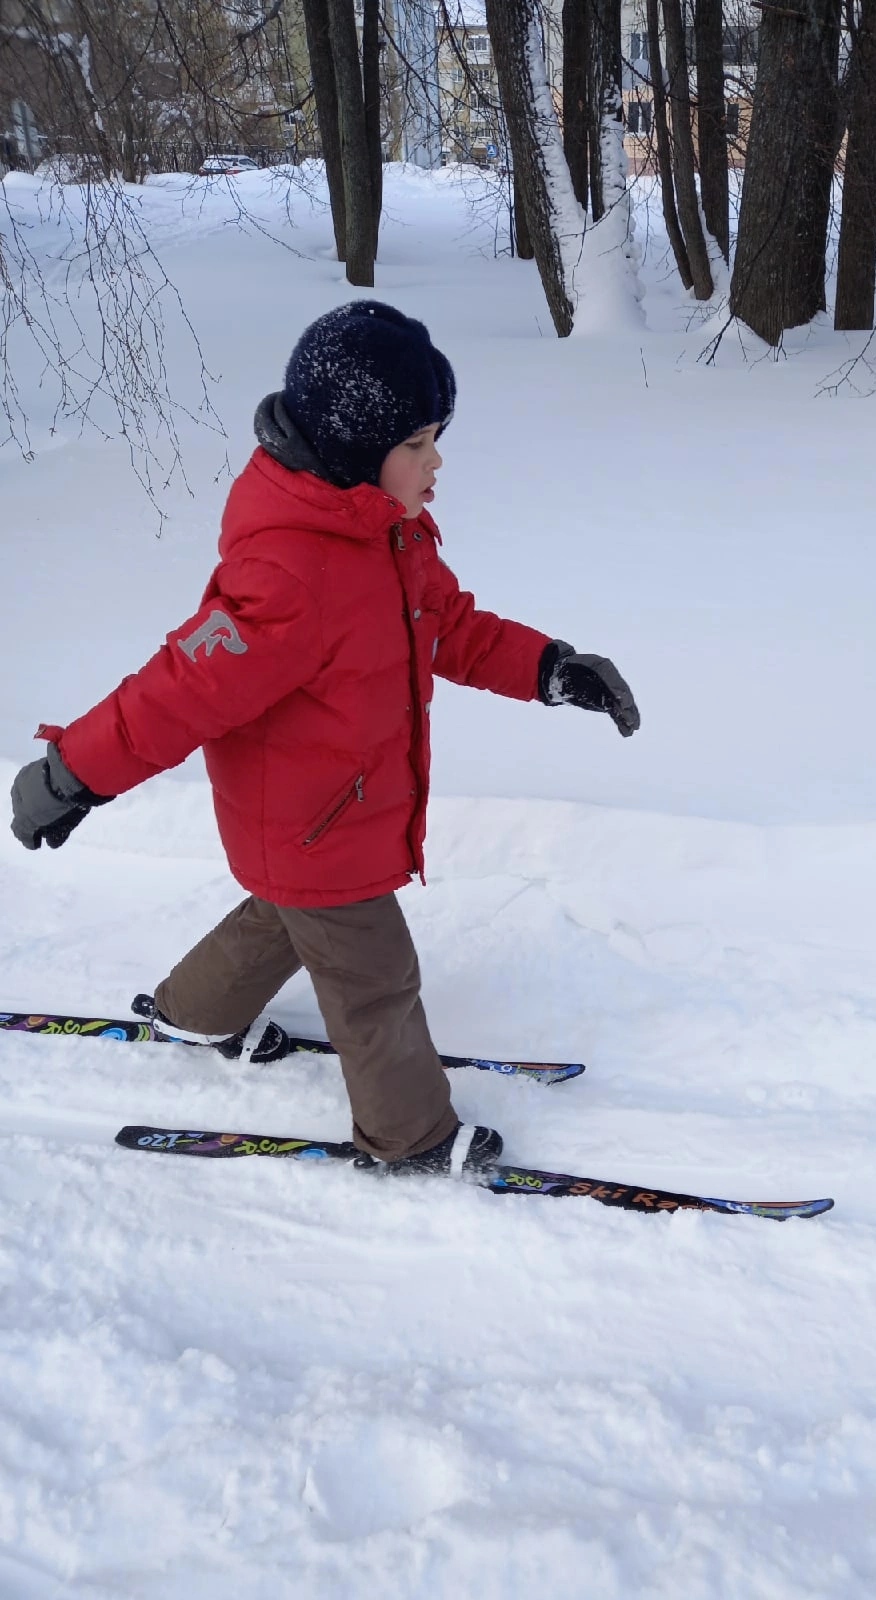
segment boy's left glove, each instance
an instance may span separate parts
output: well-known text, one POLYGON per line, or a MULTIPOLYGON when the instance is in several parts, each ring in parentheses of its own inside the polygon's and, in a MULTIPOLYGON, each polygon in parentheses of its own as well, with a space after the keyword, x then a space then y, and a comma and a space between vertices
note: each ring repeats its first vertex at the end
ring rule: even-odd
POLYGON ((31 850, 39 849, 44 839, 51 848, 58 848, 94 806, 104 804, 114 797, 98 796, 81 783, 64 763, 55 744, 49 742, 46 757, 28 764, 20 770, 14 781, 11 792, 13 813, 12 832, 24 847, 31 850))
POLYGON ((611 716, 622 736, 629 737, 640 727, 640 716, 630 688, 610 660, 599 656, 577 654, 572 646, 562 641, 554 641, 545 647, 540 659, 538 684, 540 699, 547 705, 571 704, 584 709, 605 712, 611 716))

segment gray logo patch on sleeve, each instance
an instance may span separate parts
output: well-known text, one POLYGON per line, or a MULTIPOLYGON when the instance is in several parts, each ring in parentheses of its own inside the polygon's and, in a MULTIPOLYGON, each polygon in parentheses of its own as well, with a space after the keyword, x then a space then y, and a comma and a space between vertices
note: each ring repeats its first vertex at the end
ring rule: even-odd
POLYGON ((234 622, 219 609, 214 609, 203 623, 188 637, 177 641, 180 648, 194 662, 196 658, 196 653, 201 645, 205 645, 207 659, 211 656, 216 647, 220 645, 231 654, 239 655, 247 652, 248 647, 241 638, 234 622))

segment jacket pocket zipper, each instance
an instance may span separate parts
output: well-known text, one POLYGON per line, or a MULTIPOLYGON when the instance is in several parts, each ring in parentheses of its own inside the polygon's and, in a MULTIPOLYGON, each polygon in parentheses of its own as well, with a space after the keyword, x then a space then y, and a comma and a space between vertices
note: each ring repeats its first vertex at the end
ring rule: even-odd
POLYGON ((302 841, 302 847, 306 848, 311 846, 319 840, 334 824, 339 818, 342 813, 354 799, 358 802, 364 802, 364 775, 360 774, 349 788, 333 805, 329 812, 323 816, 302 841))

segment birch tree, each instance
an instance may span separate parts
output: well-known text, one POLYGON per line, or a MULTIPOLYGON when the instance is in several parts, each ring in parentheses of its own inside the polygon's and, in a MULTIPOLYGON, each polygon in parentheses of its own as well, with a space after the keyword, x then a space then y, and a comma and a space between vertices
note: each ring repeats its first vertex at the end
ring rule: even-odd
POLYGON ((623 148, 623 117, 621 19, 621 0, 564 0, 562 15, 563 53, 563 143, 575 194, 583 209, 589 206, 594 222, 599 221, 626 194, 626 160, 623 148))
MULTIPOLYGON (((9 439, 27 456, 31 450, 27 387, 16 371, 24 340, 38 355, 43 402, 53 406, 52 427, 67 419, 82 432, 125 440, 134 472, 153 502, 173 477, 185 478, 177 420, 188 405, 170 386, 168 349, 189 340, 198 373, 194 403, 200 421, 223 432, 209 397, 209 379, 197 339, 179 295, 155 255, 141 218, 118 176, 142 106, 129 76, 151 32, 130 31, 123 42, 114 36, 108 0, 87 7, 70 0, 65 31, 59 32, 46 7, 35 0, 17 0, 16 26, 0 41, 0 63, 39 113, 43 130, 53 126, 67 141, 88 180, 87 196, 68 202, 64 187, 56 190, 49 204, 57 232, 53 274, 46 277, 12 196, 0 189, 3 223, 0 239, 0 442, 9 439), (96 43, 84 24, 97 26, 96 43)), ((160 77, 153 75, 151 83, 170 84, 177 64, 168 30, 158 37, 160 77)), ((131 19, 140 28, 140 12, 131 19)))
POLYGON ((619 202, 626 191, 626 161, 623 149, 622 51, 621 46, 621 0, 587 0, 589 15, 589 149, 590 205, 594 222, 599 221, 611 207, 619 202))
POLYGON ((585 216, 575 196, 562 145, 562 139, 547 80, 542 46, 538 0, 486 0, 486 15, 504 110, 507 120, 516 180, 521 194, 535 258, 556 330, 561 338, 572 332, 576 302, 575 275, 586 223, 585 216))
MULTIPOLYGON (((604 114, 597 121, 602 220, 588 232, 587 217, 573 182, 546 73, 539 0, 486 0, 486 14, 513 159, 515 184, 521 194, 533 251, 556 330, 560 338, 570 334, 588 278, 588 245, 599 236, 598 255, 611 258, 613 273, 639 298, 632 267, 631 224, 627 191, 619 76, 619 45, 617 76, 609 67, 603 76, 599 99, 604 114)), ((592 192, 593 171, 592 138, 589 171, 592 192)), ((618 0, 605 0, 606 6, 618 7, 618 0)), ((609 62, 613 55, 606 49, 603 60, 609 62)))

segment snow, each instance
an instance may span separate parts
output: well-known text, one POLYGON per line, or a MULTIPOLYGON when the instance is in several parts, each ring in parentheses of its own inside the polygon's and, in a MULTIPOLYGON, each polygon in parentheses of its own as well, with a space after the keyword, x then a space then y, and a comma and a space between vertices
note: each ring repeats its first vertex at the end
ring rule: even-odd
MULTIPOLYGON (((582 1201, 510 1201, 454 1184, 379 1186, 353 1174, 279 1162, 203 1163, 146 1158, 112 1144, 125 1121, 339 1138, 350 1132, 338 1063, 315 1056, 256 1070, 183 1049, 0 1035, 0 1592, 5 1600, 278 1600, 512 1600, 579 1591, 603 1600, 862 1600, 875 1586, 876 1410, 873 1385, 876 784, 869 732, 874 691, 871 401, 818 392, 862 344, 819 323, 788 338, 779 362, 731 330, 706 365, 721 309, 698 310, 673 281, 657 206, 636 211, 646 324, 601 326, 556 342, 532 265, 493 256, 488 178, 476 214, 454 174, 390 168, 376 294, 425 320, 460 382, 435 508, 449 562, 485 603, 614 659, 632 684, 644 719, 636 738, 621 741, 607 718, 508 703, 441 684, 433 711, 435 763, 426 888, 405 891, 435 1037, 441 1049, 587 1060, 585 1076, 554 1088, 467 1072, 452 1079, 459 1114, 502 1128, 509 1157, 583 1174, 745 1198, 837 1198, 826 1219, 785 1224, 703 1215, 641 1218, 582 1201)), ((214 186, 161 178, 128 196, 199 337, 226 438, 179 413, 185 475, 162 493, 164 527, 131 472, 127 445, 59 417, 50 380, 15 330, 16 372, 35 458, 0 450, 4 593, 0 781, 7 791, 39 721, 71 718, 134 669, 200 598, 230 477, 250 453, 252 417, 308 319, 350 299, 318 193, 291 192, 261 172, 214 186)), ((90 816, 61 852, 28 855, 0 830, 4 1006, 119 1014, 238 898, 219 848, 200 757, 90 816)), ((49 186, 17 178, 1 188, 38 262, 64 246, 49 186)), ((179 401, 197 415, 201 380, 191 337, 167 298, 168 360, 179 401)), ((301 1032, 320 1028, 311 990, 297 979, 271 1013, 301 1032)))

